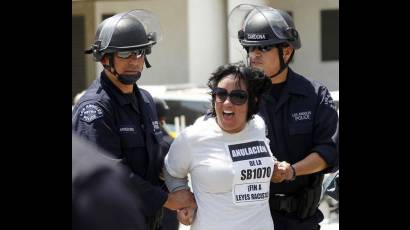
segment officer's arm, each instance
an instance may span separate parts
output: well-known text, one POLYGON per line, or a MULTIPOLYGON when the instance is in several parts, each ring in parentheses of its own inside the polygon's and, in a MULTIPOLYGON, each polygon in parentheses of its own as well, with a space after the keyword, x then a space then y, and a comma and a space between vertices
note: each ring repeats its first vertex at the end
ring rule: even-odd
POLYGON ((152 184, 144 179, 138 175, 133 173, 130 174, 130 179, 131 179, 135 188, 141 197, 141 199, 144 203, 143 208, 144 213, 148 216, 154 216, 158 210, 160 210, 168 198, 168 194, 159 186, 152 185, 152 184))
POLYGON ((334 104, 330 94, 326 87, 323 86, 319 88, 318 99, 318 103, 314 122, 313 141, 313 147, 310 154, 298 165, 295 164, 296 167, 300 167, 300 172, 308 174, 309 170, 312 173, 323 170, 327 173, 333 170, 337 167, 338 159, 338 154, 336 140, 338 132, 338 115, 334 104))
POLYGON ((85 103, 77 107, 76 111, 73 112, 72 123, 73 132, 97 145, 105 150, 111 154, 116 158, 122 158, 120 144, 120 138, 115 129, 114 121, 113 116, 110 112, 110 108, 108 108, 97 102, 91 102, 89 103, 85 103))
MULTIPOLYGON (((319 88, 318 99, 318 107, 316 117, 314 122, 313 147, 309 155, 300 161, 293 164, 296 176, 312 174, 323 170, 327 173, 337 169, 338 163, 338 157, 336 141, 338 140, 338 117, 335 106, 329 92, 326 87, 323 86, 319 88)), ((286 169, 286 179, 292 178, 293 173, 290 168, 285 167, 286 169)))
POLYGON ((275 169, 271 181, 275 183, 279 183, 285 180, 293 180, 295 176, 298 176, 312 174, 323 170, 329 166, 326 162, 318 153, 315 152, 308 155, 307 157, 291 166, 288 162, 285 161, 275 164, 275 169))
POLYGON ((307 157, 300 161, 292 165, 294 166, 296 176, 311 174, 317 172, 321 171, 328 167, 328 165, 326 161, 316 152, 309 154, 307 157))

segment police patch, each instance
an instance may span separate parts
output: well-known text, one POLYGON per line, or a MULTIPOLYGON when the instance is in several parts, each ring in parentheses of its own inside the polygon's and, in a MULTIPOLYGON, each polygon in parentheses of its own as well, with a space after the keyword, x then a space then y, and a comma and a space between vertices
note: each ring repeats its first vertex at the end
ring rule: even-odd
POLYGON ((80 120, 84 121, 89 123, 99 118, 103 117, 103 113, 101 108, 97 105, 93 104, 89 104, 87 105, 81 109, 80 114, 80 120))
POLYGON ((337 110, 336 106, 332 98, 331 97, 330 92, 326 90, 327 91, 323 91, 322 94, 323 97, 322 102, 323 104, 328 106, 335 110, 337 110))
POLYGON ((298 112, 291 114, 291 115, 294 120, 295 121, 310 120, 312 119, 312 112, 310 111, 306 111, 302 112, 298 112))

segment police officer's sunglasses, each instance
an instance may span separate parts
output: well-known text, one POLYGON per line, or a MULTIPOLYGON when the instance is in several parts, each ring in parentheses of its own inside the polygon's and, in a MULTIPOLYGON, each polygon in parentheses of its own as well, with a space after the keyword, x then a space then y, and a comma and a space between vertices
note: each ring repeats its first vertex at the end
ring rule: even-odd
POLYGON ((217 87, 212 91, 212 96, 214 97, 216 102, 218 102, 222 103, 229 97, 230 102, 235 105, 241 105, 245 104, 248 98, 248 95, 246 91, 242 90, 232 90, 229 94, 226 89, 217 87))
POLYGON ((253 52, 257 49, 261 51, 262 52, 267 52, 276 47, 278 46, 275 45, 270 45, 266 46, 249 46, 248 48, 249 52, 253 52))
POLYGON ((117 56, 121 58, 126 59, 132 56, 132 55, 136 55, 137 59, 138 58, 142 57, 145 53, 145 49, 135 49, 137 50, 120 51, 117 52, 117 56))

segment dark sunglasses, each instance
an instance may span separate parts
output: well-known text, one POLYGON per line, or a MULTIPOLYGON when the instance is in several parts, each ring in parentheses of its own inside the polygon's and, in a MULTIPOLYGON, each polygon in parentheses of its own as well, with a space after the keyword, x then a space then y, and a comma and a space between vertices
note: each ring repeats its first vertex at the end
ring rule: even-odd
POLYGON ((247 92, 243 90, 232 90, 229 94, 226 89, 217 87, 217 88, 214 89, 212 93, 213 97, 215 97, 216 102, 220 102, 222 103, 229 97, 230 102, 235 105, 242 105, 245 103, 246 103, 248 96, 247 92))
POLYGON ((121 51, 119 51, 117 52, 117 56, 121 58, 126 59, 132 56, 132 55, 136 55, 137 58, 139 58, 143 55, 145 54, 145 49, 139 49, 135 50, 121 51))
POLYGON ((249 52, 253 52, 257 49, 261 51, 262 52, 267 52, 276 47, 278 46, 275 45, 270 45, 266 46, 249 46, 248 48, 249 52))

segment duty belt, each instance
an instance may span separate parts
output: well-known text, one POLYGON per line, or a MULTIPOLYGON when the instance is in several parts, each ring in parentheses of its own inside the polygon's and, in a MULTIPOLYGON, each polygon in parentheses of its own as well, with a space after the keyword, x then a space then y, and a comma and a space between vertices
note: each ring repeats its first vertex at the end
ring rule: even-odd
POLYGON ((288 213, 293 213, 297 211, 300 202, 297 200, 295 196, 290 196, 282 194, 271 194, 274 195, 270 197, 270 208, 276 211, 288 213))
POLYGON ((309 185, 305 186, 302 190, 295 194, 290 195, 280 194, 271 194, 269 204, 270 202, 270 208, 273 210, 288 216, 292 216, 296 217, 300 219, 304 219, 313 216, 316 212, 318 208, 322 189, 321 185, 323 180, 323 174, 318 174, 316 175, 311 175, 309 185))

